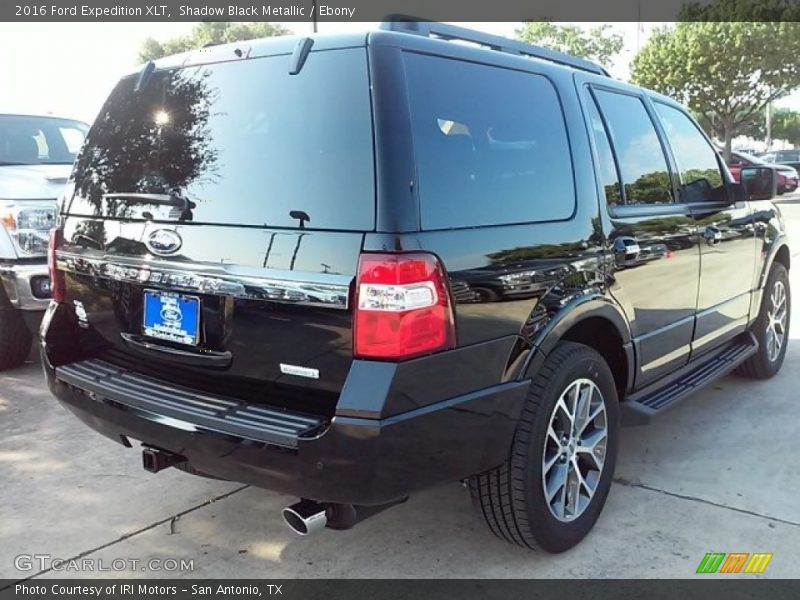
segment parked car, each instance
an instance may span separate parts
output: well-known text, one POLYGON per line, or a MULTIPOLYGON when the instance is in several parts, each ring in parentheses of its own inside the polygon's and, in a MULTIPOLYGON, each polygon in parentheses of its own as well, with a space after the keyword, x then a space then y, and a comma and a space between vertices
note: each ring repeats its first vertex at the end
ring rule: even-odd
POLYGON ((56 223, 56 200, 61 195, 77 151, 89 126, 77 121, 53 117, 15 114, 0 114, 0 283, 0 370, 12 368, 21 364, 30 353, 32 337, 50 300, 50 285, 46 261, 49 232, 56 223))
POLYGON ((301 498, 283 511, 288 525, 303 535, 328 527, 343 529, 437 483, 466 481, 479 513, 496 535, 522 546, 563 552, 587 535, 600 514, 612 481, 623 423, 643 423, 734 368, 751 377, 769 378, 781 368, 788 342, 790 254, 781 215, 771 202, 774 170, 748 167, 736 184, 710 141, 683 107, 664 96, 613 79, 595 63, 525 44, 438 23, 390 23, 370 34, 281 38, 212 47, 152 63, 120 79, 88 135, 51 244, 53 299, 42 327, 42 357, 49 388, 65 406, 89 426, 126 447, 141 441, 143 466, 152 473, 173 466, 193 473, 249 483, 301 498), (484 48, 444 40, 476 41, 484 48))
POLYGON ((800 150, 796 149, 792 149, 788 150, 771 151, 760 155, 761 159, 769 163, 775 163, 790 166, 797 170, 800 170, 800 150))
POLYGON ((740 181, 740 173, 742 168, 756 166, 768 166, 776 169, 778 177, 777 188, 777 192, 780 196, 788 192, 792 192, 796 190, 800 181, 797 170, 791 166, 783 164, 771 163, 761 158, 739 151, 735 151, 731 153, 731 158, 727 164, 730 171, 736 182, 740 181))

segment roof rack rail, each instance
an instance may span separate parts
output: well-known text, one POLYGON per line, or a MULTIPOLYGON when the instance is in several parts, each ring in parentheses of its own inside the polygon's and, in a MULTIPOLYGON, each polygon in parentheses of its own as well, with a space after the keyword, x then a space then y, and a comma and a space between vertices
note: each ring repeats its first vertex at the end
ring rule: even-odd
POLYGON ((531 44, 448 24, 438 22, 421 20, 414 17, 399 15, 390 15, 381 24, 382 30, 401 32, 450 41, 456 40, 469 42, 484 46, 496 51, 535 58, 567 66, 608 77, 611 77, 607 70, 599 64, 567 54, 531 44))

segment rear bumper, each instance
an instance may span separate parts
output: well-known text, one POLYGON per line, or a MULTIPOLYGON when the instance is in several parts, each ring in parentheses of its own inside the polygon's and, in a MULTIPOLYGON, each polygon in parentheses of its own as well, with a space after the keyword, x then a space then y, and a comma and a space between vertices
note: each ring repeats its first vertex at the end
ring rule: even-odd
MULTIPOLYGON (((268 416, 238 415, 236 406, 203 407, 210 397, 198 393, 193 401, 189 388, 166 387, 155 380, 131 383, 132 373, 81 377, 80 366, 51 367, 44 351, 42 360, 49 388, 62 404, 93 429, 118 442, 127 443, 128 438, 184 456, 193 467, 208 474, 322 502, 374 505, 395 501, 426 487, 461 479, 496 466, 506 459, 528 386, 526 382, 509 382, 388 417, 377 419, 335 415, 331 420, 288 413, 268 416)), ((361 386, 345 386, 345 393, 361 386)), ((216 397, 212 401, 232 401, 216 397)))
POLYGON ((11 304, 17 309, 27 311, 42 311, 46 309, 50 301, 49 282, 49 276, 46 264, 14 263, 10 264, 0 264, 0 280, 11 304))

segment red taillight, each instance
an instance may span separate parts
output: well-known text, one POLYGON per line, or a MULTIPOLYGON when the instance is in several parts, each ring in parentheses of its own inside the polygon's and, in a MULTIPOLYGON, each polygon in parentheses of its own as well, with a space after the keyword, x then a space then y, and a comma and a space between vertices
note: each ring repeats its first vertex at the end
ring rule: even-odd
POLYGON ((444 270, 435 256, 423 253, 393 254, 377 254, 365 253, 360 256, 356 286, 356 301, 354 323, 354 353, 355 357, 388 360, 403 360, 455 347, 455 330, 452 307, 444 270))
POLYGON ((66 298, 66 293, 64 275, 57 267, 56 254, 56 250, 63 242, 63 230, 57 228, 50 231, 50 235, 48 253, 48 266, 50 278, 52 299, 57 302, 63 302, 66 298))

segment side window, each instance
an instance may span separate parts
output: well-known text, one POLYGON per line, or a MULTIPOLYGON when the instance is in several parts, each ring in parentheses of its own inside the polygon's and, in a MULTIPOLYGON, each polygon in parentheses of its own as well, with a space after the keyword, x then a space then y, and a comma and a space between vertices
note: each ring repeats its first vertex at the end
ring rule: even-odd
POLYGON ((622 204, 622 193, 619 176, 607 130, 595 102, 594 98, 589 95, 588 102, 590 119, 598 155, 601 183, 604 189, 606 200, 609 205, 615 205, 622 204))
POLYGON ((672 184, 666 159, 659 139, 654 126, 641 99, 634 96, 602 90, 595 90, 597 100, 606 122, 616 154, 624 186, 626 205, 650 205, 667 204, 672 202, 672 184))
POLYGON ((65 144, 68 153, 74 156, 80 149, 83 143, 85 135, 84 132, 77 128, 65 127, 60 127, 59 132, 65 144))
POLYGON ((575 193, 571 155, 563 114, 555 88, 547 78, 539 75, 409 52, 404 54, 410 105, 413 142, 417 168, 422 226, 426 230, 569 219, 575 208, 575 193))
POLYGON ((680 202, 688 203, 720 201, 726 199, 727 192, 717 158, 717 153, 686 114, 675 108, 655 101, 656 111, 660 118, 680 175, 681 184, 679 188, 680 202))

